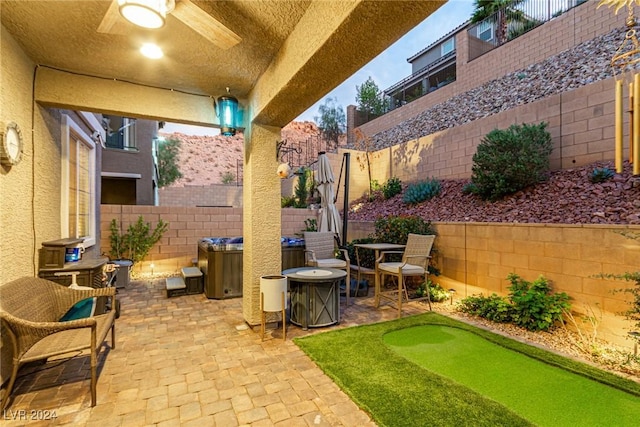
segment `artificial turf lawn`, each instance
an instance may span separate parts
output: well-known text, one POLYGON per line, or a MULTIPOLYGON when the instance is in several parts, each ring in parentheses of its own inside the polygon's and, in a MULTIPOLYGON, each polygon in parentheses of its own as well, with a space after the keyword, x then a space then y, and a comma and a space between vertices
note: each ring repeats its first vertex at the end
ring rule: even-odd
POLYGON ((390 332, 384 336, 384 342, 408 360, 466 386, 479 393, 503 404, 521 416, 541 426, 637 426, 640 422, 640 398, 582 376, 545 363, 492 343, 473 333, 449 326, 423 325, 390 332))
MULTIPOLYGON (((447 377, 408 361, 384 343, 384 335, 390 332, 423 325, 445 325, 472 332, 494 343, 630 393, 640 407, 640 384, 582 363, 565 358, 553 353, 512 340, 435 313, 428 313, 387 322, 338 330, 295 339, 295 343, 307 353, 363 410, 367 411, 379 426, 522 426, 534 424, 503 405, 447 377)), ((622 425, 616 421, 605 425, 622 425)), ((609 418, 603 413, 603 422, 609 418)), ((583 404, 590 405, 590 399, 583 404)), ((529 399, 526 394, 522 399, 529 399)))

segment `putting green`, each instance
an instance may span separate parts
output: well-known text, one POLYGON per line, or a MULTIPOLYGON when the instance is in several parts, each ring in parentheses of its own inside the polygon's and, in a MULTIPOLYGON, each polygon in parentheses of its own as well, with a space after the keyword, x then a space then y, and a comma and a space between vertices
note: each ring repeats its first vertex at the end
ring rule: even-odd
POLYGON ((640 426, 640 398, 560 368, 549 365, 493 343, 471 332, 453 327, 437 325, 425 325, 405 328, 387 333, 383 338, 385 344, 403 357, 426 369, 453 380, 481 394, 502 404, 532 422, 542 426, 640 426))

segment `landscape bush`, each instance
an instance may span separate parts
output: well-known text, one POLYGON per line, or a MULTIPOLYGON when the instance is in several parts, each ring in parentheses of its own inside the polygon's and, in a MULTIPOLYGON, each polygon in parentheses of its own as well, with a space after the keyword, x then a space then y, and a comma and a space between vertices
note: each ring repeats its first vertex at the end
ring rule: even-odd
POLYGON ((293 195, 291 196, 281 196, 281 207, 284 208, 294 207, 296 203, 296 199, 293 195))
POLYGON ((546 173, 549 168, 549 157, 553 148, 550 134, 546 129, 547 123, 543 123, 530 125, 526 124, 510 126, 507 130, 494 129, 483 138, 473 157, 472 174, 471 181, 475 186, 473 191, 483 199, 494 201, 546 179, 546 173))
POLYGON ((392 177, 386 181, 382 187, 382 192, 385 200, 389 199, 402 192, 401 180, 396 177, 392 177))
POLYGON ((436 178, 433 178, 411 184, 407 188, 403 196, 403 202, 406 204, 416 204, 430 199, 438 195, 441 189, 441 184, 436 178))
POLYGON ((121 225, 117 222, 115 218, 111 220, 110 225, 110 259, 130 259, 134 264, 144 260, 150 250, 162 237, 164 233, 168 230, 169 224, 160 219, 152 231, 150 223, 144 221, 143 216, 139 216, 136 222, 129 225, 125 232, 121 232, 121 225))
POLYGON ((420 217, 411 215, 409 216, 402 216, 380 217, 374 222, 375 236, 376 241, 380 242, 402 244, 407 244, 408 234, 424 234, 422 235, 436 234, 435 230, 430 222, 420 217))
POLYGON ((563 312, 570 310, 569 296, 565 293, 552 293, 550 284, 546 278, 540 276, 533 282, 528 282, 512 272, 507 278, 511 283, 509 296, 506 298, 493 294, 487 297, 481 295, 464 298, 458 305, 458 310, 497 322, 504 323, 512 323, 532 331, 547 331, 554 327, 558 322, 563 322, 563 312))
POLYGON ((438 284, 433 283, 428 277, 425 282, 421 283, 416 290, 416 297, 420 298, 426 296, 426 290, 428 286, 429 292, 429 298, 431 302, 441 302, 447 300, 450 296, 449 292, 445 290, 438 284))
POLYGON ((598 183, 605 182, 614 177, 614 172, 610 169, 605 167, 603 168, 594 168, 591 173, 589 177, 590 182, 594 183, 598 183))

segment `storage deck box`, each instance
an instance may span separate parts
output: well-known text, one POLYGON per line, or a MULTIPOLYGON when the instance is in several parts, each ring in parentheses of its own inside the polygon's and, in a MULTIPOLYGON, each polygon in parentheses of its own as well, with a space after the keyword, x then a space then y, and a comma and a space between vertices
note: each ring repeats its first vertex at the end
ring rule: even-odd
POLYGON ((203 274, 198 267, 186 267, 181 269, 182 276, 186 285, 186 290, 187 294, 196 294, 203 293, 203 274))

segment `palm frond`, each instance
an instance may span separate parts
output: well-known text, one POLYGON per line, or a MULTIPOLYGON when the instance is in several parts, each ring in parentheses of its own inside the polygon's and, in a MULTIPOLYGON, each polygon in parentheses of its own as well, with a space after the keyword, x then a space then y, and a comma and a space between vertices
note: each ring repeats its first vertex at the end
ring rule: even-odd
POLYGON ((640 5, 640 0, 600 0, 597 7, 598 8, 604 5, 608 7, 614 7, 614 13, 617 14, 619 10, 626 6, 626 7, 631 6, 635 3, 635 5, 640 5))

